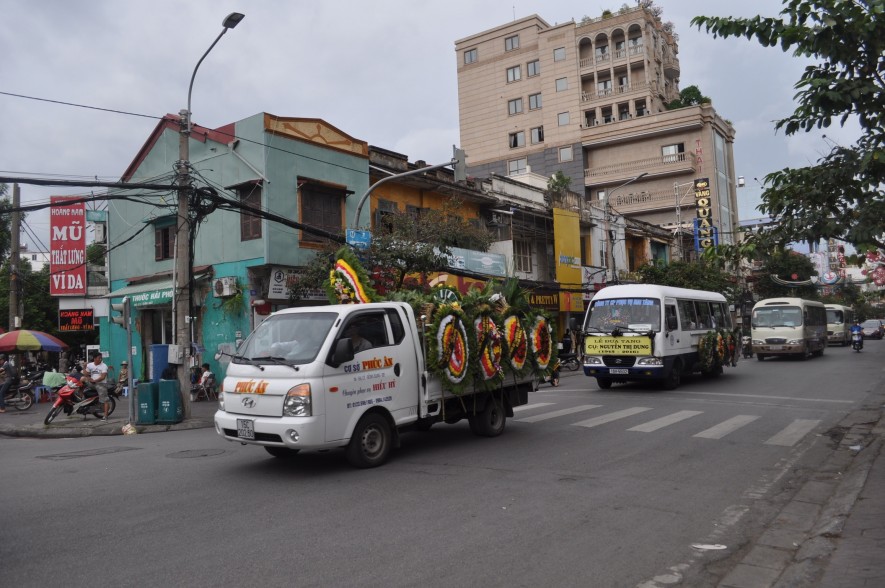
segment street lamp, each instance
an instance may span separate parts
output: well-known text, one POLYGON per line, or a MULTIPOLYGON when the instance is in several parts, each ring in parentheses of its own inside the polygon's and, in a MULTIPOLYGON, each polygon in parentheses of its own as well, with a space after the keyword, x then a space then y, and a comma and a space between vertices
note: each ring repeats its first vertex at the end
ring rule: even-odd
MULTIPOLYGON (((176 333, 175 341, 185 358, 191 358, 191 275, 192 271, 191 254, 191 229, 189 215, 189 189, 190 185, 189 138, 191 130, 191 97, 194 80, 198 69, 205 58, 227 31, 237 26, 244 17, 242 13, 231 13, 223 21, 222 30, 197 63, 191 77, 188 92, 187 109, 180 112, 179 160, 176 164, 178 191, 178 209, 175 244, 175 258, 173 280, 175 295, 173 299, 173 312, 175 317, 176 333), (183 279, 187 279, 185 285, 181 285, 183 279)), ((182 399, 187 398, 190 380, 188 376, 187 361, 183 361, 179 366, 178 377, 182 399)), ((190 416, 190 404, 182 400, 185 419, 190 416)))
POLYGON ((611 197, 616 191, 632 183, 637 181, 647 175, 647 172, 644 172, 639 175, 624 182, 605 194, 605 226, 607 245, 606 258, 607 266, 611 268, 612 274, 612 281, 617 283, 617 275, 613 247, 615 240, 610 227, 611 209, 611 197))

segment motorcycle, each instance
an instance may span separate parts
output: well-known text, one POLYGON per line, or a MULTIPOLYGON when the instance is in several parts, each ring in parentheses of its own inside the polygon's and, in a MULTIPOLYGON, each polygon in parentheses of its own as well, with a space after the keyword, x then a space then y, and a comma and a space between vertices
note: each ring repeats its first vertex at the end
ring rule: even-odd
POLYGON ((562 367, 571 371, 577 371, 580 367, 580 363, 578 359, 577 354, 573 353, 564 353, 559 355, 559 360, 561 363, 561 367, 562 367))
POLYGON ((744 359, 753 358, 752 344, 751 336, 742 336, 741 341, 741 345, 742 355, 744 359))
POLYGON ((538 378, 535 388, 536 392, 540 385, 540 384, 549 382, 554 387, 558 387, 560 382, 560 375, 561 363, 559 358, 557 358, 552 366, 549 374, 544 374, 538 378))
POLYGON ((856 352, 860 352, 863 347, 863 337, 862 333, 858 332, 851 333, 851 343, 852 347, 856 352))
MULTIPOLYGON (((35 374, 28 374, 18 384, 13 384, 6 393, 4 400, 6 405, 11 406, 20 411, 28 410, 35 403, 34 382, 42 379, 43 373, 42 372, 35 374)), ((0 368, 0 372, 4 371, 0 368)))
MULTIPOLYGON (((44 424, 49 425, 63 410, 67 415, 81 414, 85 417, 91 414, 100 420, 104 415, 104 406, 98 399, 98 392, 95 388, 85 385, 76 377, 72 375, 67 375, 65 385, 52 389, 57 398, 44 420, 44 424)), ((108 394, 108 417, 112 414, 116 407, 116 399, 120 397, 115 389, 109 387, 108 394)))

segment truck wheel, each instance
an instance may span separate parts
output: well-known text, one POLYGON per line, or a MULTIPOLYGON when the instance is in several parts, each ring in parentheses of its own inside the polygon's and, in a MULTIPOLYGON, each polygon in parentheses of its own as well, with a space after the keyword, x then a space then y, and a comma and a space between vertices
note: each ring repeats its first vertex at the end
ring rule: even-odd
POLYGON ((678 361, 674 363, 669 372, 665 377, 662 383, 663 388, 667 390, 675 390, 681 384, 681 375, 682 365, 678 361))
POLYGON ((764 360, 766 356, 760 353, 757 354, 757 359, 758 361, 762 361, 764 360))
POLYGON ((496 437, 504 432, 506 421, 506 416, 503 405, 503 399, 499 405, 499 402, 490 396, 482 411, 477 414, 468 416, 468 421, 472 432, 477 436, 490 437, 496 437))
POLYGON ((613 383, 610 378, 596 378, 596 383, 600 389, 610 389, 613 383))
POLYGON ((299 453, 300 449, 292 449, 283 447, 269 446, 264 446, 265 450, 272 456, 278 458, 289 458, 293 457, 299 453))
POLYGON ((390 425, 384 417, 376 413, 370 413, 363 416, 356 427, 346 450, 346 457, 353 466, 361 468, 370 468, 382 465, 388 457, 392 443, 392 434, 390 425))

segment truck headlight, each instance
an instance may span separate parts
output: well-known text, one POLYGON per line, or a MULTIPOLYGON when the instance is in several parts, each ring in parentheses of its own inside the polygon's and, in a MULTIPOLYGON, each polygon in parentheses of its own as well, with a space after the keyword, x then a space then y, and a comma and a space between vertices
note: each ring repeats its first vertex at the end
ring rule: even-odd
POLYGON ((224 396, 224 391, 219 391, 217 397, 218 395, 219 409, 222 411, 226 410, 225 409, 224 396))
POLYGON ((310 385, 306 383, 295 386, 287 392, 283 407, 283 416, 303 417, 312 416, 312 405, 310 385))
POLYGON ((663 365, 662 359, 657 357, 645 357, 641 358, 637 361, 637 365, 654 366, 658 366, 663 365))

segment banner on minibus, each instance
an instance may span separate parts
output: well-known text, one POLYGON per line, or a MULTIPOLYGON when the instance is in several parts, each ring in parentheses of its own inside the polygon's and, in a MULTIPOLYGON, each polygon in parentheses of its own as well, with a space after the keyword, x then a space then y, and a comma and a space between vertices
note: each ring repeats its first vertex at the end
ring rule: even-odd
POLYGON ((636 356, 645 355, 651 355, 652 351, 651 339, 645 336, 639 337, 597 337, 591 336, 585 338, 585 355, 632 355, 636 356))

